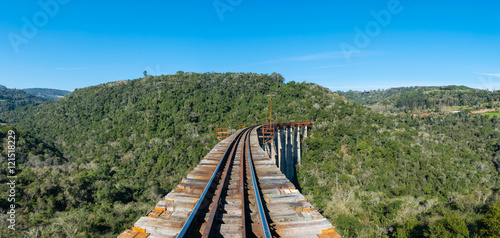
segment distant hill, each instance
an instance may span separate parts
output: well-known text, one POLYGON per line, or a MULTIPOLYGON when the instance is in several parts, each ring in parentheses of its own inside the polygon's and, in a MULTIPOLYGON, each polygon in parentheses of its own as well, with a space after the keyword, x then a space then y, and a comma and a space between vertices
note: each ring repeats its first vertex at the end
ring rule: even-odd
POLYGON ((69 91, 56 89, 42 88, 30 88, 26 89, 21 89, 24 91, 29 94, 40 97, 45 98, 51 100, 57 100, 61 98, 70 93, 72 93, 69 91))
POLYGON ((372 105, 380 102, 386 99, 395 95, 399 95, 403 93, 408 92, 414 91, 424 87, 396 87, 398 88, 393 88, 382 90, 358 91, 350 90, 345 92, 341 91, 337 91, 337 93, 351 100, 356 103, 363 105, 372 105))
POLYGON ((386 90, 358 91, 337 92, 341 95, 359 104, 370 106, 379 110, 382 106, 386 110, 392 112, 400 112, 433 111, 476 110, 488 108, 494 108, 500 106, 500 91, 492 92, 485 90, 475 89, 464 86, 453 86, 449 86, 409 87, 392 88, 386 90))
POLYGON ((0 86, 0 113, 13 110, 18 107, 21 107, 29 104, 40 103, 47 101, 48 99, 31 95, 27 93, 22 90, 14 89, 9 89, 4 86, 0 86))

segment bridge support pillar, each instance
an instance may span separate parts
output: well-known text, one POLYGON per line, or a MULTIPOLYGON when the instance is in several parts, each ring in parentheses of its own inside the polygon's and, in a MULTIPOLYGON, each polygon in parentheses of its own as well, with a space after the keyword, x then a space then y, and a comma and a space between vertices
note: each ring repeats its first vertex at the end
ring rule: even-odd
POLYGON ((290 126, 288 129, 288 133, 287 133, 289 138, 288 143, 287 150, 288 148, 287 159, 287 176, 291 181, 293 178, 294 170, 293 172, 294 166, 294 149, 293 130, 290 126))
POLYGON ((296 136, 296 132, 297 128, 291 128, 291 132, 292 152, 292 160, 293 168, 295 168, 295 166, 294 166, 297 162, 297 149, 296 136))
POLYGON ((302 165, 302 140, 308 137, 308 133, 309 129, 308 126, 298 125, 283 125, 275 128, 273 140, 263 145, 263 149, 273 160, 273 162, 289 180, 294 180, 296 167, 294 165, 302 165))
POLYGON ((284 130, 285 136, 285 140, 284 147, 285 145, 284 162, 284 173, 288 178, 289 164, 289 151, 290 153, 289 144, 289 132, 288 128, 285 128, 284 130))
MULTIPOLYGON (((276 142, 275 144, 276 139, 273 139, 270 144, 271 150, 271 157, 274 163, 277 164, 276 151, 276 142)), ((274 138, 276 138, 276 135, 274 135, 274 138)))
POLYGON ((297 128, 296 135, 296 152, 297 164, 300 165, 301 165, 301 150, 300 133, 300 128, 297 128))
POLYGON ((268 143, 267 144, 267 152, 269 156, 270 158, 271 156, 272 150, 271 146, 271 142, 270 142, 268 143))
POLYGON ((280 170, 281 170, 282 166, 282 148, 283 148, 282 144, 282 140, 281 129, 277 129, 278 133, 277 140, 278 140, 277 144, 278 156, 278 161, 277 165, 280 170))

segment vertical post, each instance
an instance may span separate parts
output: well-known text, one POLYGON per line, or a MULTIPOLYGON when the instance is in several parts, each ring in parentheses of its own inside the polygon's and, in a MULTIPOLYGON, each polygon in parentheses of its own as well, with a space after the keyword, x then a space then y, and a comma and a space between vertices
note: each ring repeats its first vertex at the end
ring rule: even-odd
POLYGON ((294 128, 292 127, 291 126, 289 130, 290 134, 290 163, 289 170, 290 180, 292 180, 294 172, 295 159, 294 142, 294 128))
POLYGON ((285 141, 284 146, 285 144, 284 153, 284 161, 283 159, 284 165, 284 172, 286 177, 288 177, 288 172, 289 148, 289 133, 288 128, 285 127, 284 131, 285 133, 285 141))
POLYGON ((292 137, 293 142, 292 143, 292 152, 293 164, 294 166, 297 162, 297 145, 296 141, 297 139, 297 135, 296 131, 299 129, 296 127, 294 129, 293 127, 291 132, 293 136, 292 137))
POLYGON ((293 172, 293 137, 292 128, 290 127, 288 128, 287 129, 288 138, 287 143, 288 143, 287 150, 288 148, 287 157, 287 177, 291 180, 293 172))
POLYGON ((301 151, 300 134, 300 128, 301 127, 297 128, 296 141, 297 151, 296 155, 297 153, 297 164, 300 165, 301 165, 301 151))
POLYGON ((266 147, 267 147, 268 156, 271 157, 271 142, 268 142, 266 147))
POLYGON ((308 126, 305 126, 304 131, 305 131, 304 134, 304 138, 307 138, 308 136, 308 126))
POLYGON ((281 130, 282 129, 278 128, 278 168, 281 169, 282 165, 282 150, 283 146, 282 145, 281 130))
POLYGON ((275 133, 277 132, 272 132, 274 133, 273 138, 270 144, 271 148, 271 157, 275 165, 276 163, 276 137, 275 133))

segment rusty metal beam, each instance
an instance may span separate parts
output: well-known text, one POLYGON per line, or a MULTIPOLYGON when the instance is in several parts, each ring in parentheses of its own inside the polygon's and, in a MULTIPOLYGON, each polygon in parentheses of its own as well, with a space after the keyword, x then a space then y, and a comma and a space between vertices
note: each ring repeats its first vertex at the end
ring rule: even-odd
POLYGON ((225 139, 229 136, 229 128, 216 128, 216 138, 220 141, 221 141, 225 139))

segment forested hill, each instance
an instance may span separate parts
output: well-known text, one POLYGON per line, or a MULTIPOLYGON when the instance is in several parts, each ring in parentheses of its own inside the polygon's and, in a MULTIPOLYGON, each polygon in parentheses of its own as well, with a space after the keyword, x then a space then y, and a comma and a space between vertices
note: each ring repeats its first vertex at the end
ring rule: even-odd
MULTIPOLYGON (((495 214, 500 197, 499 167, 500 163, 500 118, 477 115, 457 114, 420 120, 407 117, 384 116, 315 84, 289 82, 284 84, 280 74, 209 73, 202 74, 178 72, 178 74, 114 82, 77 90, 59 100, 28 106, 0 114, 18 129, 43 142, 27 148, 56 151, 52 154, 32 153, 30 160, 38 161, 36 167, 28 162, 20 164, 19 182, 21 191, 19 218, 21 237, 29 236, 48 237, 115 237, 149 209, 178 183, 216 143, 215 130, 218 126, 237 128, 239 124, 262 123, 269 114, 269 95, 273 95, 273 114, 280 121, 316 121, 311 137, 304 141, 303 165, 298 168, 298 182, 304 194, 336 227, 343 237, 441 237, 445 236, 454 237, 493 234, 496 222, 488 214, 495 214)), ((5 194, 0 194, 0 204, 5 205, 5 194)), ((4 173, 0 183, 6 185, 4 173)), ((7 234, 7 230, 0 230, 0 234, 7 234)))
POLYGON ((22 90, 14 89, 9 89, 4 86, 0 85, 0 113, 8 111, 13 110, 18 107, 21 107, 29 104, 38 103, 42 103, 48 100, 43 98, 31 95, 27 93, 22 90))
POLYGON ((475 89, 464 86, 445 86, 437 87, 433 86, 431 87, 407 87, 393 88, 385 90, 364 91, 364 92, 357 91, 337 92, 340 94, 362 105, 374 105, 385 106, 394 112, 403 111, 407 112, 424 111, 447 111, 463 109, 474 110, 489 108, 494 108, 500 106, 500 91, 492 92, 485 90, 475 89))
MULTIPOLYGON (((242 124, 263 123, 269 112, 269 94, 274 94, 274 114, 281 120, 332 120, 339 117, 321 109, 335 104, 344 105, 343 98, 326 89, 313 84, 298 84, 291 82, 284 85, 281 75, 230 73, 197 74, 179 72, 179 74, 120 81, 76 90, 58 101, 51 101, 38 105, 30 105, 11 112, 3 112, 0 116, 20 130, 26 131, 60 150, 66 163, 59 165, 40 163, 40 167, 31 167, 21 164, 22 172, 18 176, 23 196, 19 205, 27 209, 18 215, 25 222, 19 222, 21 231, 35 230, 56 236, 66 232, 57 224, 59 220, 71 218, 74 222, 74 232, 96 237, 115 237, 152 206, 181 180, 217 142, 215 135, 216 127, 231 127, 233 132, 242 124)), ((349 111, 354 109, 345 105, 342 110, 349 111)), ((47 155, 39 158, 42 162, 47 155)))
POLYGON ((393 88, 382 90, 358 91, 350 90, 345 92, 341 91, 337 91, 338 94, 342 95, 358 104, 365 105, 372 105, 381 102, 386 99, 392 96, 399 95, 406 92, 412 92, 424 88, 428 87, 421 87, 415 86, 417 87, 401 87, 393 88))
POLYGON ((54 89, 44 88, 30 88, 26 89, 21 89, 24 91, 28 93, 29 94, 51 100, 57 100, 70 93, 72 93, 70 91, 54 89))

